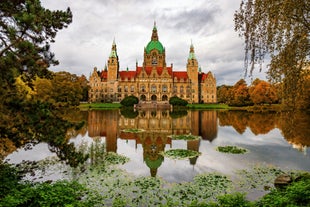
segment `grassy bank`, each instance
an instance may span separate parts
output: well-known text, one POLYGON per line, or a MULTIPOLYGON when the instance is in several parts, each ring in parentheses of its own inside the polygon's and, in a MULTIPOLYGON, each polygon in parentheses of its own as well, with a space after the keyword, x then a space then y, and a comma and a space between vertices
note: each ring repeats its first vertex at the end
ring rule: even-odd
MULTIPOLYGON (((243 106, 241 107, 229 106, 226 104, 188 104, 186 107, 189 109, 197 110, 202 109, 209 110, 216 109, 237 110, 247 111, 258 112, 277 111, 281 111, 286 110, 280 104, 266 105, 243 106)), ((119 103, 81 103, 79 106, 80 109, 85 110, 95 109, 99 110, 102 109, 106 110, 107 109, 116 109, 121 108, 122 105, 119 103)))
POLYGON ((81 103, 79 106, 79 108, 83 110, 96 109, 116 109, 121 107, 121 104, 119 103, 81 103))
POLYGON ((230 109, 230 107, 228 105, 224 104, 189 104, 186 106, 190 109, 230 109))

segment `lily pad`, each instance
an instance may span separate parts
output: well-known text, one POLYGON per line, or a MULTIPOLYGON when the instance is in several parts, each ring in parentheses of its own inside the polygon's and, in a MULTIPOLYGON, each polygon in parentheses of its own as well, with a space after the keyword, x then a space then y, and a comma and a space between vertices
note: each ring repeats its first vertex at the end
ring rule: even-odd
POLYGON ((201 139, 201 136, 197 136, 190 134, 184 134, 180 135, 173 135, 167 136, 170 138, 174 140, 197 140, 201 139))
POLYGON ((122 130, 123 132, 132 133, 140 133, 146 131, 144 129, 130 128, 131 129, 126 129, 122 130))
POLYGON ((164 152, 161 152, 162 155, 166 157, 168 157, 174 159, 184 159, 196 157, 200 155, 201 155, 201 153, 196 151, 189 150, 183 149, 170 149, 172 150, 168 150, 164 152))
POLYGON ((225 153, 238 154, 244 154, 248 152, 248 150, 240 147, 234 146, 218 146, 217 149, 217 151, 225 153))

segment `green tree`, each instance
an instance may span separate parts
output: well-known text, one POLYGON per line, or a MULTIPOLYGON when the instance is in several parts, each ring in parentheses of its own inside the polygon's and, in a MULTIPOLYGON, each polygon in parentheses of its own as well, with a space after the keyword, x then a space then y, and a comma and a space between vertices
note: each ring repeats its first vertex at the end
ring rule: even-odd
POLYGON ((34 98, 32 80, 36 77, 46 77, 51 78, 52 73, 46 68, 51 64, 57 64, 53 54, 49 49, 49 43, 54 41, 57 32, 68 25, 72 20, 72 15, 70 9, 66 11, 51 11, 42 7, 39 0, 14 0, 10 1, 0 1, 0 107, 0 140, 10 140, 17 148, 25 146, 28 143, 34 143, 45 142, 49 144, 49 148, 53 151, 63 160, 73 166, 77 166, 81 162, 85 161, 87 157, 82 154, 75 151, 74 145, 66 140, 66 134, 68 130, 73 128, 77 129, 80 128, 82 123, 72 123, 64 119, 59 111, 55 110, 54 106, 44 100, 40 100, 34 98))
POLYGON ((138 104, 139 100, 138 98, 132 95, 130 96, 128 96, 123 99, 120 103, 122 103, 120 104, 127 107, 131 107, 135 105, 133 104, 138 104))
MULTIPOLYGON (((286 104, 294 106, 299 97, 300 89, 298 82, 305 75, 303 71, 309 66, 309 59, 310 45, 309 41, 310 27, 310 1, 306 0, 267 1, 263 0, 241 0, 240 9, 236 12, 234 17, 235 25, 235 30, 238 31, 240 36, 244 37, 245 43, 245 61, 246 71, 250 64, 250 74, 253 70, 256 63, 260 64, 260 70, 265 56, 270 55, 271 59, 269 66, 268 73, 270 80, 277 82, 283 82, 283 95, 286 104)), ((306 71, 309 75, 309 70, 306 71)))
POLYGON ((169 104, 173 105, 174 106, 184 106, 188 105, 188 102, 187 101, 176 96, 174 96, 169 99, 169 104))
POLYGON ((46 68, 51 64, 56 64, 59 62, 54 59, 54 54, 50 50, 50 42, 53 42, 57 32, 68 25, 72 20, 72 14, 69 8, 65 11, 51 11, 42 7, 39 0, 15 0, 11 1, 0 1, 0 49, 0 80, 3 91, 11 89, 12 86, 16 77, 22 74, 28 79, 33 79, 36 75, 40 77, 48 76, 51 74, 46 68))

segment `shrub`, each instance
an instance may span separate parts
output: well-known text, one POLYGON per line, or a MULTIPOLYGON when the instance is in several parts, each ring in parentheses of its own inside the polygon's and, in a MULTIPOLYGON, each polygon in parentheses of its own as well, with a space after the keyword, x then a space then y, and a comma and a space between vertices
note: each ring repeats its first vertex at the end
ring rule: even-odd
POLYGON ((169 99, 169 103, 174 106, 185 106, 189 103, 187 101, 180 98, 176 96, 174 96, 169 99))
POLYGON ((135 105, 133 104, 138 104, 139 100, 138 98, 132 95, 130 96, 125 97, 121 102, 120 102, 122 106, 131 107, 135 105))

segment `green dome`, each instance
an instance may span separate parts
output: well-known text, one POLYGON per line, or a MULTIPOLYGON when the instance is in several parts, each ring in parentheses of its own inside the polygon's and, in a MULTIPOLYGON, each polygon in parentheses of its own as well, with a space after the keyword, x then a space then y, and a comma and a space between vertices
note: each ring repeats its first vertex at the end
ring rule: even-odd
POLYGON ((146 47, 146 53, 148 53, 149 54, 151 50, 156 49, 160 54, 163 53, 164 49, 164 48, 161 42, 154 40, 153 40, 149 42, 146 47))

